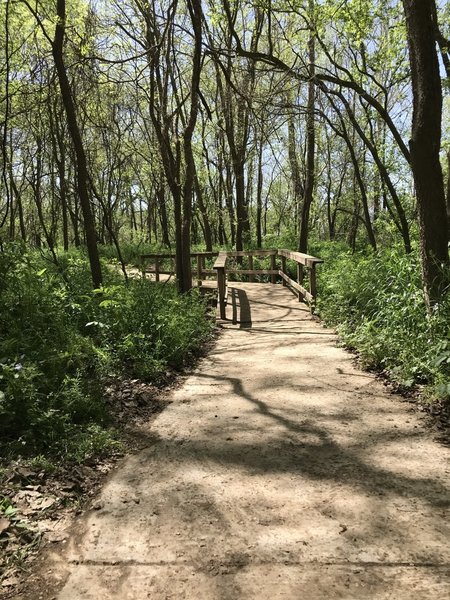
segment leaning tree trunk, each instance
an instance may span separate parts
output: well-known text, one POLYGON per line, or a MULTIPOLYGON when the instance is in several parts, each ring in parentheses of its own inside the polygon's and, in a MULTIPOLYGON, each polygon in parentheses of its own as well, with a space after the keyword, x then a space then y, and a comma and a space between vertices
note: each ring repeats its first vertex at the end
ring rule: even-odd
POLYGON ((88 174, 87 161, 75 110, 75 106, 63 56, 63 48, 65 33, 65 27, 66 11, 65 0, 57 0, 57 20, 52 47, 52 52, 55 64, 69 131, 76 157, 77 189, 84 221, 84 226, 92 279, 95 288, 99 288, 102 284, 102 274, 98 251, 94 219, 88 191, 88 174))
POLYGON ((412 132, 410 142, 411 164, 415 185, 419 219, 423 281, 426 299, 429 308, 440 300, 448 282, 443 266, 447 266, 449 262, 447 217, 443 178, 439 157, 441 133, 442 94, 438 60, 435 43, 432 13, 433 4, 432 0, 403 0, 406 22, 412 80, 413 106, 412 132))

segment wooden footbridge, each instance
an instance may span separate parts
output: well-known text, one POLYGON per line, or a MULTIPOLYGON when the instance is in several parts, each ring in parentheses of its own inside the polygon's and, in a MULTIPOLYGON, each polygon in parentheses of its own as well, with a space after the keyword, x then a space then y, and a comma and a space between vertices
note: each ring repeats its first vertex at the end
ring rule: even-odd
MULTIPOLYGON (((246 277, 250 283, 265 283, 276 284, 280 279, 283 286, 289 289, 298 296, 298 300, 307 302, 312 313, 314 308, 317 295, 316 278, 316 265, 322 263, 321 259, 310 255, 285 249, 269 249, 267 250, 204 252, 190 253, 199 288, 207 278, 213 277, 217 282, 217 295, 220 317, 225 320, 228 295, 228 282, 232 279, 246 277)), ((143 277, 150 273, 155 277, 156 281, 160 281, 161 276, 172 276, 175 272, 175 254, 171 253, 163 254, 149 254, 141 255, 141 268, 143 277)))

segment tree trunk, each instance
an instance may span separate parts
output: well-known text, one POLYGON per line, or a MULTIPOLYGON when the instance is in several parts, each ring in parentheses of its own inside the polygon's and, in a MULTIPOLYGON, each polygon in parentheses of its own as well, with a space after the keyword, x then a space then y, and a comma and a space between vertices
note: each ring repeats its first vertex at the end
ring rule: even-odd
POLYGON ((443 267, 449 265, 448 244, 448 231, 443 177, 439 157, 441 134, 442 94, 439 67, 434 37, 433 12, 433 4, 431 0, 403 0, 406 22, 412 81, 413 107, 412 133, 410 142, 411 164, 415 185, 419 219, 423 282, 427 304, 430 307, 439 301, 448 283, 443 267))
POLYGON ((66 11, 65 0, 57 0, 57 13, 58 19, 56 24, 54 37, 52 45, 52 52, 55 64, 64 107, 66 113, 68 126, 76 157, 77 189, 83 216, 87 247, 93 284, 96 289, 102 285, 102 273, 98 251, 94 219, 88 191, 88 172, 86 156, 77 119, 72 93, 63 56, 63 48, 65 33, 65 25, 66 11))
MULTIPOLYGON (((307 253, 309 230, 309 222, 310 210, 313 200, 313 196, 315 180, 315 85, 314 81, 315 71, 315 34, 313 30, 313 23, 311 23, 310 39, 308 43, 309 49, 309 72, 307 113, 306 130, 306 173, 304 195, 301 210, 300 225, 299 244, 298 248, 300 252, 307 253)), ((313 0, 309 0, 309 6, 310 18, 312 18, 314 9, 313 0)))
POLYGON ((236 205, 236 251, 242 251, 247 246, 249 239, 249 234, 250 230, 247 205, 246 206, 245 183, 245 178, 244 161, 238 157, 233 162, 233 166, 235 177, 236 205))
MULTIPOLYGON (((301 207, 304 196, 304 183, 301 170, 301 167, 298 155, 295 131, 294 116, 290 110, 288 117, 288 153, 293 189, 295 211, 298 219, 301 212, 301 207)), ((298 223, 295 223, 297 229, 298 223)))
POLYGON ((202 228, 204 236, 204 240, 206 248, 206 251, 211 252, 212 250, 212 233, 210 224, 208 214, 204 200, 203 193, 197 175, 195 177, 195 190, 199 209, 201 214, 202 220, 202 228))
POLYGON ((258 162, 257 171, 257 186, 256 209, 256 223, 257 245, 258 249, 262 247, 262 200, 263 178, 263 137, 261 134, 261 138, 259 142, 258 162))
POLYGON ((169 233, 166 200, 165 191, 164 176, 161 172, 161 182, 158 188, 157 193, 159 212, 162 234, 162 241, 163 245, 170 249, 171 247, 169 233))

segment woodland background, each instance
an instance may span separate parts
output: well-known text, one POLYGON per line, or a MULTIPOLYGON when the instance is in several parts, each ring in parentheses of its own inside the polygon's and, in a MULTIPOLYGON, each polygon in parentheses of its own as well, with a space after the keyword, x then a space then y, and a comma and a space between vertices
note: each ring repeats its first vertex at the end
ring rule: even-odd
POLYGON ((120 443, 102 392, 110 379, 133 378, 158 383, 190 361, 212 335, 213 323, 203 299, 192 287, 190 250, 286 247, 319 256, 326 261, 320 269, 318 314, 337 329, 346 344, 358 351, 364 366, 383 371, 404 388, 418 387, 429 402, 445 402, 450 393, 450 317, 448 247, 450 215, 449 45, 449 6, 443 3, 387 0, 202 2, 198 0, 124 1, 4 0, 0 10, 1 69, 0 294, 0 431, 3 460, 24 455, 38 461, 79 461, 114 448, 120 443), (169 249, 177 255, 177 286, 127 278, 127 267, 138 264, 139 254, 169 249))

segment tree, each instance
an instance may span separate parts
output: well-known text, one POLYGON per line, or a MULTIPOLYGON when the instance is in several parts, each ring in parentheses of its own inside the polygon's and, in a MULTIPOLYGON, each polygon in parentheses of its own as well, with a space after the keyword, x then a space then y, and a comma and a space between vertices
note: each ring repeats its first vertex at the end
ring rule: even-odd
POLYGON ((415 185, 419 218, 423 281, 427 304, 431 306, 439 301, 448 285, 448 274, 444 268, 449 266, 447 218, 443 178, 439 157, 441 138, 442 93, 438 61, 435 43, 433 15, 433 0, 403 0, 406 22, 411 72, 413 103, 412 129, 410 142, 411 164, 415 185))
POLYGON ((23 1, 35 18, 46 39, 50 43, 60 89, 62 100, 66 115, 68 128, 76 158, 76 183, 78 195, 83 215, 85 234, 93 284, 96 289, 102 285, 102 274, 97 244, 97 237, 89 193, 89 176, 87 160, 77 116, 74 99, 64 59, 64 46, 66 27, 66 5, 65 0, 56 0, 56 11, 57 19, 53 39, 49 35, 39 14, 27 1, 23 1))

